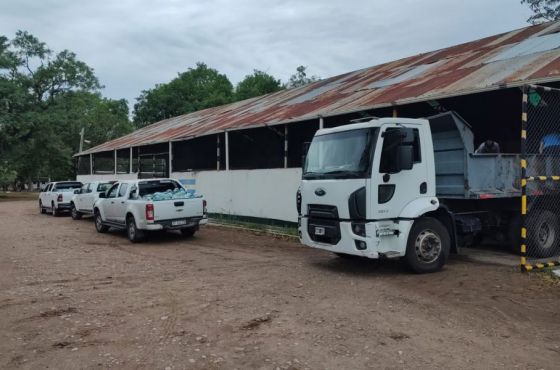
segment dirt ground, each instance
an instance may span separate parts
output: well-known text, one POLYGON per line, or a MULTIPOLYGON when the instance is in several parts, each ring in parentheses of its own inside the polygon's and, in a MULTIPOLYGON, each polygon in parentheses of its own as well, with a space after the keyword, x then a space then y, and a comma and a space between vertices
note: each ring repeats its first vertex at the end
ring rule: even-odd
POLYGON ((207 226, 191 239, 168 233, 154 235, 144 244, 131 245, 122 233, 97 234, 91 220, 72 221, 70 217, 55 218, 39 214, 34 201, 0 202, 0 368, 34 368, 257 369, 434 369, 513 368, 526 369, 558 369, 560 365, 560 288, 544 282, 534 274, 522 274, 509 267, 474 263, 463 257, 453 257, 443 272, 427 275, 412 275, 397 262, 341 259, 325 252, 305 248, 295 242, 228 228, 207 226))

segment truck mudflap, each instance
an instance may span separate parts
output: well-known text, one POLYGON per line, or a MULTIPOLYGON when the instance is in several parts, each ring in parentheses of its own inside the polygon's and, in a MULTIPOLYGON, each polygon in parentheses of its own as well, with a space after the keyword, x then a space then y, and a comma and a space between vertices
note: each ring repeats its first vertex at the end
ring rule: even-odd
MULTIPOLYGON (((369 222, 365 224, 366 232, 366 236, 361 236, 354 233, 352 229, 352 223, 349 221, 337 221, 339 236, 333 240, 332 235, 336 236, 336 232, 325 228, 324 231, 328 240, 322 239, 323 235, 316 235, 317 229, 325 226, 323 219, 319 224, 315 220, 302 217, 299 221, 299 234, 301 243, 309 247, 326 250, 335 253, 340 253, 365 257, 375 259, 383 256, 392 257, 397 257, 404 256, 407 242, 406 238, 413 224, 413 220, 390 220, 369 222)), ((319 234, 324 230, 319 229, 319 234)))

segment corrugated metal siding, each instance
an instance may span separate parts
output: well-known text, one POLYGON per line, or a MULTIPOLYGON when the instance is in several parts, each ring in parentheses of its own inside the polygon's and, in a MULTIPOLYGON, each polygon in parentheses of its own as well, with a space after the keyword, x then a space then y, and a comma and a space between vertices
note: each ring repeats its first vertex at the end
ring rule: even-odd
POLYGON ((325 79, 300 88, 290 89, 243 101, 204 110, 160 121, 123 137, 105 143, 80 153, 84 154, 190 138, 230 130, 298 121, 325 116, 331 116, 388 106, 461 95, 497 89, 501 87, 560 80, 560 34, 554 33, 560 31, 560 21, 530 27, 411 57, 325 79))

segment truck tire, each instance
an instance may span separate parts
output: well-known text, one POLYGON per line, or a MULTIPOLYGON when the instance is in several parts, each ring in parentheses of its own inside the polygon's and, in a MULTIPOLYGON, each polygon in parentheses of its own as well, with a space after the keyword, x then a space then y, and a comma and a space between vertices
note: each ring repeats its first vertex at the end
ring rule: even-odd
POLYGON ((134 217, 130 215, 127 219, 126 226, 127 236, 129 240, 133 243, 137 243, 142 241, 144 237, 144 232, 141 230, 137 228, 134 217))
POLYGON ((73 220, 79 220, 82 218, 82 214, 76 208, 74 203, 72 201, 71 206, 71 216, 73 220))
POLYGON ((40 212, 41 214, 45 214, 46 212, 45 208, 43 206, 41 201, 39 201, 39 206, 40 212))
POLYGON ((103 224, 102 218, 99 212, 99 211, 96 210, 94 214, 94 221, 97 232, 102 233, 106 233, 109 229, 109 227, 103 224))
POLYGON ((550 257, 556 255, 560 252, 560 231, 559 218, 552 212, 548 210, 539 210, 535 209, 527 218, 526 222, 528 230, 527 231, 528 244, 527 252, 530 257, 543 258, 550 257))
POLYGON ((429 273, 439 271, 446 262, 450 251, 450 236, 447 230, 439 220, 429 217, 423 217, 415 221, 412 227, 408 238, 405 259, 409 267, 416 273, 429 273))
POLYGON ((51 205, 51 212, 52 216, 57 217, 60 215, 60 214, 58 210, 55 206, 54 202, 52 202, 51 205))
POLYGON ((515 214, 510 218, 508 226, 508 241, 511 252, 519 256, 521 249, 521 218, 520 214, 515 214))
POLYGON ((188 227, 190 228, 186 228, 180 229, 181 233, 184 237, 192 237, 195 233, 197 230, 197 228, 195 227, 188 227))

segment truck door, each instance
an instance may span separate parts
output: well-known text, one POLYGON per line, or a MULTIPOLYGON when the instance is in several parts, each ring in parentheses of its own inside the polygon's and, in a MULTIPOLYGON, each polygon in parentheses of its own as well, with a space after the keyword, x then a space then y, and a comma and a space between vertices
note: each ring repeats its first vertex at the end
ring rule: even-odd
POLYGON ((124 224, 126 220, 125 219, 126 208, 127 206, 126 201, 128 198, 128 193, 129 183, 122 183, 119 189, 118 194, 114 202, 113 208, 114 210, 114 215, 115 221, 119 223, 124 224))
POLYGON ((116 184, 111 187, 107 193, 107 199, 104 199, 104 207, 103 207, 105 214, 105 219, 109 221, 116 222, 115 217, 115 204, 118 193, 119 184, 116 184))
POLYGON ((412 168, 395 173, 392 167, 396 160, 394 148, 395 143, 388 140, 388 136, 383 133, 393 130, 398 130, 401 126, 389 125, 381 129, 380 141, 383 141, 377 145, 374 164, 372 170, 372 181, 371 198, 373 214, 371 215, 373 219, 394 219, 399 218, 404 207, 412 201, 420 197, 428 196, 428 177, 426 160, 422 157, 421 138, 420 132, 418 128, 407 129, 407 137, 403 139, 402 145, 412 145, 413 161, 412 168))

